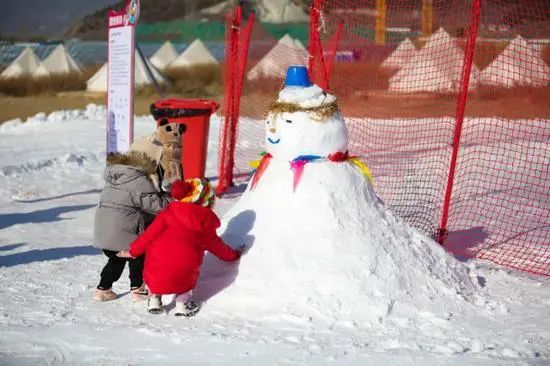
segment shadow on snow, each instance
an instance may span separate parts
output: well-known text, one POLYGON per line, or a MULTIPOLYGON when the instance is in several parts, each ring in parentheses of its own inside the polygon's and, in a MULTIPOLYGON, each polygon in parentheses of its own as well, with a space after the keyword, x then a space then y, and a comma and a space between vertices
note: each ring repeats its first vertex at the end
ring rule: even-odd
POLYGON ((100 250, 91 246, 78 246, 76 247, 63 247, 43 249, 35 249, 28 251, 4 256, 0 256, 0 267, 9 267, 37 262, 41 262, 48 261, 71 258, 79 256, 94 255, 100 255, 100 250))
POLYGON ((84 210, 97 206, 95 205, 77 205, 73 206, 63 206, 33 211, 25 213, 16 213, 0 214, 0 230, 16 224, 38 223, 42 223, 60 221, 65 219, 60 217, 60 215, 70 212, 84 210))
POLYGON ((15 200, 15 202, 24 203, 34 203, 53 200, 80 195, 84 195, 88 194, 99 193, 101 192, 101 189, 90 189, 90 190, 78 192, 68 193, 60 195, 50 197, 34 199, 32 200, 18 200, 20 199, 15 200))
MULTIPOLYGON (((220 260, 208 252, 205 256, 200 272, 200 276, 194 291, 194 298, 199 301, 206 301, 220 292, 232 284, 235 280, 238 274, 240 261, 232 262, 225 262, 220 260)), ((246 247, 243 256, 254 244, 255 237, 248 234, 253 227, 257 216, 253 210, 246 210, 231 219, 228 224, 225 231, 221 236, 226 243, 234 249, 245 243, 246 247)))

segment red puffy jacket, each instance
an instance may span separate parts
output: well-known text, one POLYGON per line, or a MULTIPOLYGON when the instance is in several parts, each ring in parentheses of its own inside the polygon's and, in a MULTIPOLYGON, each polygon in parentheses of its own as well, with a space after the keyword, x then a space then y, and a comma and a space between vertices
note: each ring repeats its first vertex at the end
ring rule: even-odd
POLYGON ((200 267, 202 263, 205 249, 224 261, 233 261, 239 258, 240 254, 225 244, 215 231, 220 225, 219 219, 211 209, 188 203, 184 203, 176 201, 169 204, 166 209, 159 213, 153 222, 130 246, 130 253, 134 258, 146 252, 143 276, 145 282, 153 294, 177 294, 186 292, 194 288, 198 279, 200 267))

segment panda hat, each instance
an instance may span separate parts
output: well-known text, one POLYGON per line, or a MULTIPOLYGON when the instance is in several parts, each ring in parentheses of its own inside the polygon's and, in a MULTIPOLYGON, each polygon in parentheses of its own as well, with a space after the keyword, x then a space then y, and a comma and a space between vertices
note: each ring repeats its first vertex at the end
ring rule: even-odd
POLYGON ((130 152, 134 151, 142 153, 146 155, 150 159, 158 166, 161 160, 163 152, 163 147, 161 143, 157 140, 154 133, 153 134, 143 137, 134 141, 130 147, 130 152))

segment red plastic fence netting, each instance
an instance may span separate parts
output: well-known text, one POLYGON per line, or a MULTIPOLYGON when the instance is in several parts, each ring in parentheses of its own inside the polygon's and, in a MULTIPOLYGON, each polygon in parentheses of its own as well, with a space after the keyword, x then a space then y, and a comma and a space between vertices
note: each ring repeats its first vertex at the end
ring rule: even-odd
MULTIPOLYGON (((387 0, 315 0, 311 14, 313 30, 318 32, 318 44, 308 45, 311 51, 310 70, 315 81, 322 85, 324 72, 331 92, 337 95, 350 132, 350 153, 362 156, 374 174, 376 192, 393 211, 413 226, 436 239, 459 258, 478 258, 530 273, 550 276, 550 74, 549 63, 550 15, 544 1, 517 2, 500 0, 445 1, 387 0)), ((234 172, 246 178, 251 169, 248 164, 264 146, 263 115, 276 96, 284 77, 284 71, 296 54, 303 59, 307 57, 296 44, 252 37, 249 66, 245 74, 235 154, 234 172), (254 66, 264 64, 264 58, 271 63, 260 77, 254 66)), ((253 33, 262 34, 257 26, 253 33)))
MULTIPOLYGON (((291 65, 307 65, 308 59, 308 52, 302 42, 287 34, 279 39, 275 38, 262 28, 261 24, 255 23, 249 38, 248 56, 246 60, 238 59, 238 66, 231 62, 229 55, 234 46, 226 40, 226 67, 230 70, 235 70, 241 67, 245 68, 240 99, 240 108, 237 124, 234 131, 236 142, 233 154, 227 155, 222 147, 219 158, 224 170, 220 170, 220 181, 225 181, 228 174, 226 170, 232 164, 225 164, 232 159, 234 163, 232 171, 232 184, 239 184, 247 181, 252 170, 250 162, 259 159, 261 151, 265 150, 264 135, 264 118, 269 105, 275 100, 282 85, 287 67, 291 65), (241 64, 246 61, 246 65, 241 64)), ((232 132, 227 130, 228 124, 224 124, 224 128, 220 132, 220 146, 226 146, 232 132)), ((217 193, 223 193, 229 188, 227 184, 219 188, 217 193)), ((231 97, 227 86, 225 92, 225 99, 231 97)), ((226 30, 235 29, 229 22, 226 30)), ((229 71, 228 78, 233 77, 234 72, 229 71)), ((243 42, 239 42, 238 47, 243 47, 243 42)))

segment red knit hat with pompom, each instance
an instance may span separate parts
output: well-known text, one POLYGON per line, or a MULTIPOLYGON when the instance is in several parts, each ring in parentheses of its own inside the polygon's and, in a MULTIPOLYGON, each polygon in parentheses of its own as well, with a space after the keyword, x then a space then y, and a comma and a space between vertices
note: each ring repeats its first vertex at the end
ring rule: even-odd
POLYGON ((211 207, 214 202, 215 197, 214 190, 210 182, 204 178, 193 178, 175 182, 172 186, 171 194, 173 198, 182 202, 198 204, 203 207, 211 207))

